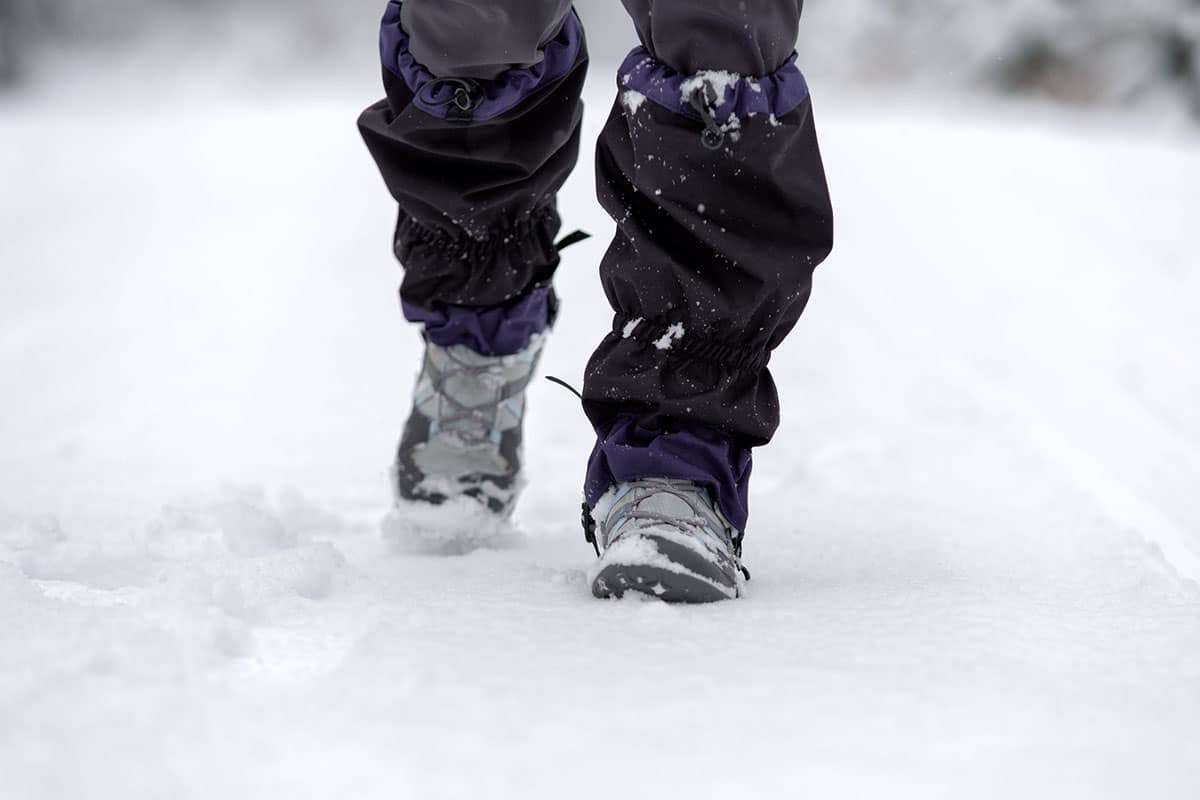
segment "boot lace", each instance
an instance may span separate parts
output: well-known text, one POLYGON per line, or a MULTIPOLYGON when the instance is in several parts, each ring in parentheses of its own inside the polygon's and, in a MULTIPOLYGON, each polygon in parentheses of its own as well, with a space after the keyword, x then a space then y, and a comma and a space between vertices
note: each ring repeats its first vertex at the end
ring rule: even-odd
POLYGON ((509 384, 506 391, 495 397, 473 404, 462 401, 446 388, 451 379, 462 378, 466 384, 486 385, 494 389, 505 386, 506 377, 501 359, 488 362, 473 362, 464 360, 458 356, 453 348, 447 348, 446 352, 452 364, 444 368, 437 368, 432 378, 433 389, 441 401, 437 422, 440 430, 453 432, 467 444, 480 444, 492 441, 498 406, 517 397, 527 389, 532 377, 532 368, 524 377, 509 384))

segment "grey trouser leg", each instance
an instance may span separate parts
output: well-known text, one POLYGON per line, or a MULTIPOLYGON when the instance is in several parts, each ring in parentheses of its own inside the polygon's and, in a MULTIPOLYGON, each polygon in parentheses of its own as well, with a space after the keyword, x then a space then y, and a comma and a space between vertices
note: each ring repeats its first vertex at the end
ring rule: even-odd
POLYGON ((794 52, 804 0, 622 0, 633 20, 642 43, 656 59, 682 74, 691 74, 704 70, 724 70, 750 76, 762 76, 777 71, 794 52))
POLYGON ((511 67, 526 67, 542 62, 541 48, 557 34, 572 6, 572 0, 404 0, 400 22, 411 38, 411 52, 415 58, 435 75, 492 80, 511 67))

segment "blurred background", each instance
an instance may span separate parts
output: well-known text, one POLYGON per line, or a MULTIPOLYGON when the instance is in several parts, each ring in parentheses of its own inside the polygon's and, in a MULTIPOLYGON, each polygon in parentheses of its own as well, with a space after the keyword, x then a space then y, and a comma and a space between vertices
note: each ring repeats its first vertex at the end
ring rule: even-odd
MULTIPOLYGON (((911 84, 1039 95, 1078 105, 1153 107, 1200 119, 1200 0, 993 0, 971 3, 954 0, 808 0, 800 47, 802 66, 812 78, 890 86, 911 84)), ((0 0, 0 83, 11 89, 33 81, 79 80, 106 61, 110 68, 135 60, 137 66, 176 76, 191 70, 235 68, 243 80, 249 70, 270 78, 302 79, 366 67, 374 60, 370 41, 381 0, 54 0, 0 0)), ((613 61, 629 49, 633 36, 616 0, 579 0, 598 61, 613 61)))

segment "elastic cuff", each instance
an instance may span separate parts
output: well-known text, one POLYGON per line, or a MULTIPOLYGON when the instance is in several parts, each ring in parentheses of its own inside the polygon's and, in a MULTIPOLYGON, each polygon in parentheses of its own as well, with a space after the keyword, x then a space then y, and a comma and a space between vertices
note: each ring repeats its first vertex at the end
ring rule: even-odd
POLYGON ((653 347, 655 351, 669 357, 683 357, 713 363, 739 373, 760 371, 768 365, 771 355, 765 346, 732 346, 725 340, 697 335, 688 329, 687 324, 682 322, 674 323, 658 320, 650 320, 618 314, 615 319, 613 336, 634 341, 645 347, 653 347))
POLYGON ((749 516, 748 495, 752 463, 751 451, 735 444, 727 434, 705 426, 680 426, 672 431, 652 431, 639 426, 635 416, 621 414, 609 425, 597 428, 598 440, 589 460, 585 485, 585 500, 592 509, 611 487, 620 483, 650 478, 664 478, 689 481, 708 488, 714 494, 718 507, 738 533, 745 531, 749 516))
POLYGON ((560 260, 554 238, 562 223, 552 204, 515 224, 507 222, 487 228, 466 228, 453 232, 424 225, 401 212, 395 236, 395 254, 406 270, 401 290, 404 301, 421 308, 437 308, 444 304, 484 308, 506 305, 537 287, 549 285, 560 260))
POLYGON ((672 112, 699 118, 691 103, 692 95, 700 88, 711 88, 716 101, 710 104, 717 124, 726 125, 733 118, 741 119, 761 114, 780 118, 798 108, 809 95, 809 88, 803 75, 796 65, 796 53, 777 72, 761 77, 749 77, 722 71, 704 71, 691 75, 680 74, 655 59, 645 47, 638 47, 631 52, 619 69, 619 85, 627 93, 624 98, 626 108, 636 108, 640 103, 639 95, 672 112))
MULTIPOLYGON (((510 69, 491 81, 473 81, 479 92, 470 111, 470 120, 481 121, 494 119, 510 111, 539 90, 555 83, 571 72, 583 48, 584 37, 582 24, 573 10, 567 17, 561 30, 543 49, 543 61, 530 67, 510 69)), ((408 34, 401 25, 401 3, 397 0, 390 0, 382 20, 380 42, 382 63, 385 69, 403 79, 414 96, 414 104, 431 115, 444 119, 456 114, 456 107, 453 101, 455 86, 438 83, 425 93, 426 86, 440 79, 457 76, 435 76, 414 58, 410 51, 408 34)))
POLYGON ((464 346, 481 355, 495 357, 515 355, 527 349, 533 337, 544 332, 552 323, 558 300, 549 286, 534 290, 516 300, 501 306, 489 307, 445 306, 436 310, 423 309, 402 300, 402 310, 409 321, 423 324, 425 336, 429 342, 442 347, 464 346))

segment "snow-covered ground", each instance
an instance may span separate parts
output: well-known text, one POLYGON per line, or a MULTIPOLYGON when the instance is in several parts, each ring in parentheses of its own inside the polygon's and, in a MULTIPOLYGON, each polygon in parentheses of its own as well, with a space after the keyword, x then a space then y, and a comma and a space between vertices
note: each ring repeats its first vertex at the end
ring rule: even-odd
MULTIPOLYGON (((406 410, 420 342, 398 314, 389 244, 393 211, 352 124, 376 88, 349 91, 197 93, 146 105, 140 98, 29 96, 0 102, 0 797, 24 798, 465 797, 1195 798, 1200 795, 1200 336, 1195 297, 1200 296, 1200 136, 1140 133, 1133 124, 1024 107, 840 102, 823 92, 820 121, 839 218, 839 249, 820 272, 812 309, 774 361, 786 408, 777 444, 759 453, 748 561, 756 576, 746 600, 706 609, 592 600, 583 577, 591 559, 577 523, 582 466, 591 435, 572 395, 543 381, 533 388, 529 451, 532 486, 519 512, 523 544, 449 559, 408 555, 379 534, 388 503, 385 469, 406 410)), ((543 370, 574 382, 609 319, 595 271, 610 225, 593 201, 587 157, 563 199, 569 223, 601 235, 568 253, 560 279, 565 308, 543 370)), ((600 76, 589 101, 593 137, 613 93, 600 76)))

